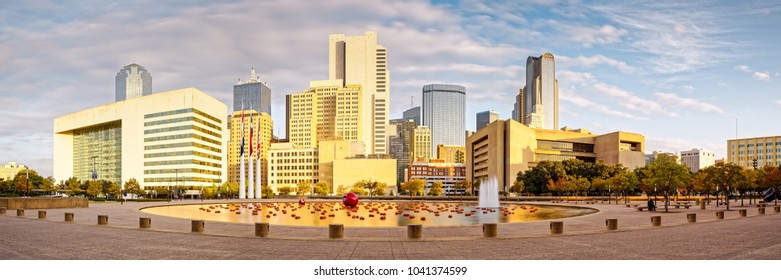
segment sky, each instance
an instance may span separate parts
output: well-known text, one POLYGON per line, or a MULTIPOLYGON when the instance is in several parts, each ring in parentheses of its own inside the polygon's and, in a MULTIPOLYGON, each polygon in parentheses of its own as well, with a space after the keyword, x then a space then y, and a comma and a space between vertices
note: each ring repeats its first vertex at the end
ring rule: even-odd
POLYGON ((380 1, 352 0, 306 1, 292 0, 248 1, 80 1, 76 4, 51 1, 0 1, 0 164, 13 161, 30 166, 44 176, 53 174, 53 118, 115 101, 115 75, 124 65, 140 63, 153 75, 153 93, 194 86, 232 107, 232 88, 238 79, 247 80, 251 66, 272 90, 272 109, 275 134, 284 136, 284 95, 308 89, 309 81, 328 79, 328 34, 362 35, 367 31, 378 32, 378 43, 387 48, 390 74, 391 118, 399 118, 404 110, 421 104, 422 86, 433 83, 459 84, 467 87, 466 129, 475 130, 475 113, 495 109, 503 120, 510 118, 514 99, 525 82, 525 60, 549 51, 554 54, 560 90, 560 125, 587 129, 598 134, 621 130, 645 135, 646 151, 678 152, 698 147, 715 151, 718 159, 726 155, 726 139, 781 135, 781 126, 775 125, 781 117, 781 47, 781 1, 569 1, 547 0, 519 1, 380 1))

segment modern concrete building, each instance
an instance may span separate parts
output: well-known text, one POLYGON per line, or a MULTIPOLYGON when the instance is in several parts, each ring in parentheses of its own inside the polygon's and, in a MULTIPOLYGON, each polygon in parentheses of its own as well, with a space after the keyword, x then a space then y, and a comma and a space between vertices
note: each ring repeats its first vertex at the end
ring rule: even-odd
MULTIPOLYGON (((245 165, 245 179, 248 179, 249 170, 250 149, 252 149, 253 163, 256 164, 258 156, 261 160, 261 182, 263 186, 268 185, 268 176, 267 172, 268 156, 272 140, 273 121, 270 115, 263 112, 259 114, 254 110, 246 110, 244 113, 244 130, 242 135, 242 112, 240 111, 233 112, 229 119, 230 134, 228 148, 228 181, 236 183, 240 183, 240 152, 242 137, 244 135, 245 147, 244 155, 245 165), (254 139, 250 142, 250 122, 252 125, 254 139)), ((254 175, 257 170, 252 170, 254 175)))
POLYGON ((349 85, 360 85, 363 93, 361 97, 360 102, 362 109, 360 120, 363 133, 360 139, 366 146, 366 154, 387 154, 387 142, 386 127, 389 122, 390 80, 387 62, 387 49, 377 43, 377 34, 373 32, 367 32, 362 36, 346 36, 342 34, 330 34, 329 39, 329 80, 341 80, 343 88, 349 85))
POLYGON ((432 160, 430 161, 418 161, 410 163, 407 174, 407 179, 422 179, 426 181, 425 192, 428 193, 429 189, 434 182, 442 182, 444 194, 460 194, 466 190, 455 190, 454 187, 455 183, 464 179, 466 174, 466 168, 464 163, 447 163, 440 160, 432 160))
MULTIPOLYGON (((364 130, 363 121, 362 89, 360 85, 351 85, 343 86, 342 80, 328 80, 324 81, 310 81, 310 88, 302 92, 287 94, 287 136, 291 143, 298 149, 315 149, 319 140, 342 140, 357 142, 365 140, 365 134, 370 133, 364 130)), ((371 151, 367 147, 366 152, 371 151)))
POLYGON ((143 66, 136 64, 130 64, 121 69, 116 76, 115 91, 115 101, 121 101, 148 95, 152 94, 152 76, 143 66))
POLYGON ((390 157, 397 160, 397 182, 405 182, 405 170, 412 158, 413 150, 413 140, 415 128, 417 128, 415 121, 410 119, 396 119, 390 121, 390 126, 395 126, 396 134, 391 137, 389 142, 390 144, 390 157))
POLYGON ((407 119, 412 120, 414 121, 416 125, 422 125, 421 118, 421 108, 422 107, 418 106, 407 110, 403 112, 403 119, 407 119))
POLYGON ((93 171, 97 171, 97 177, 119 184, 135 177, 143 188, 175 186, 182 187, 197 187, 223 183, 227 178, 227 146, 228 134, 225 130, 227 106, 216 99, 194 88, 184 88, 130 99, 96 107, 54 118, 54 176, 57 181, 74 177, 84 180, 91 179, 93 171))
POLYGON ((693 174, 704 168, 715 164, 715 152, 702 149, 695 148, 688 151, 681 151, 681 160, 682 164, 686 166, 693 174))
POLYGON ((464 146, 444 145, 441 144, 437 146, 437 158, 445 163, 465 163, 465 155, 466 155, 464 146))
POLYGON ((27 166, 18 164, 15 162, 8 162, 10 163, 0 166, 0 180, 3 180, 8 181, 14 179, 14 178, 18 173, 20 171, 24 170, 28 168, 27 166))
POLYGON ((426 126, 418 126, 413 130, 412 157, 412 161, 429 161, 432 157, 431 147, 432 135, 431 130, 426 126))
POLYGON ((781 136, 770 136, 766 137, 746 138, 730 140, 727 141, 727 162, 734 163, 744 168, 753 168, 755 159, 757 163, 756 168, 761 168, 766 165, 770 165, 781 166, 781 136))
POLYGON ((396 183, 396 160, 379 155, 368 157, 355 153, 363 148, 355 149, 348 141, 321 141, 318 150, 318 156, 319 174, 318 181, 327 183, 331 188, 331 193, 335 193, 339 186, 345 186, 349 188, 355 183, 362 180, 368 180, 385 183, 390 188, 395 189, 396 183))
POLYGON ((502 121, 498 120, 481 129, 466 139, 466 178, 471 181, 493 178, 497 179, 500 191, 507 191, 515 180, 517 173, 531 168, 541 161, 562 161, 568 159, 577 159, 589 162, 601 161, 609 165, 621 164, 626 167, 633 169, 644 165, 643 149, 644 145, 644 137, 639 134, 624 132, 616 132, 600 135, 558 130, 533 129, 513 120, 502 121))
POLYGON ((499 119, 499 113, 495 111, 491 110, 486 111, 480 112, 476 114, 476 130, 478 130, 483 127, 484 127, 490 123, 499 119))
POLYGON ((464 146, 464 138, 462 132, 465 131, 465 112, 466 88, 458 85, 431 84, 423 87, 423 95, 422 120, 424 126, 428 126, 431 130, 431 154, 435 153, 436 147, 438 144, 449 145, 464 146))
POLYGON ((513 111, 513 117, 519 117, 515 120, 533 128, 540 128, 552 130, 557 130, 559 127, 559 101, 558 82, 555 75, 555 61, 554 57, 551 53, 547 52, 538 57, 529 56, 527 59, 526 70, 526 85, 519 92, 513 111))
POLYGON ((318 182, 318 153, 317 149, 307 148, 303 149, 294 147, 292 143, 286 142, 281 143, 273 143, 270 145, 268 170, 267 169, 268 184, 275 193, 278 188, 286 186, 295 187, 299 182, 308 181, 314 184, 318 182))
POLYGON ((233 88, 233 112, 244 110, 253 110, 257 112, 265 113, 271 116, 271 90, 265 82, 261 82, 258 76, 256 75, 254 67, 252 67, 250 73, 250 79, 245 81, 239 79, 237 83, 233 88))

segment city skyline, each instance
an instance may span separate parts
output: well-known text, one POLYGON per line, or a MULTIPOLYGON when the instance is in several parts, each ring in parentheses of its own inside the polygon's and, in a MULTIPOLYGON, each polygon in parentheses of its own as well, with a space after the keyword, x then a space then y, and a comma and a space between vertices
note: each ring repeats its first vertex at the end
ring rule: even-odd
MULTIPOLYGON (((227 104, 231 104, 232 86, 252 65, 274 91, 271 107, 284 109, 284 95, 305 89, 308 81, 325 79, 328 35, 333 33, 356 34, 375 30, 382 45, 388 48, 388 72, 393 72, 389 119, 399 118, 423 85, 433 83, 461 84, 470 89, 466 103, 467 129, 474 130, 474 113, 493 109, 506 119, 525 76, 525 58, 547 52, 556 54, 557 78, 561 83, 560 126, 583 127, 600 134, 618 129, 646 134, 647 151, 679 152, 699 147, 715 151, 718 159, 726 156, 726 139, 774 136, 780 133, 756 120, 779 118, 780 98, 772 96, 781 71, 773 62, 780 60, 774 49, 780 31, 774 30, 781 7, 778 3, 748 2, 737 7, 720 2, 688 2, 684 4, 567 3, 553 1, 535 4, 458 2, 310 3, 289 2, 281 3, 217 3, 197 6, 161 3, 158 12, 144 13, 146 5, 116 4, 74 10, 67 5, 8 2, 0 4, 3 43, 0 47, 0 116, 5 120, 0 126, 0 162, 16 161, 49 176, 52 168, 52 120, 57 116, 112 102, 116 68, 135 62, 155 71, 155 92, 193 86, 227 104), (336 22, 328 20, 341 13, 363 15, 336 22), (245 38, 264 47, 248 48, 249 43, 233 43, 232 38, 245 38), (118 29, 128 20, 138 23, 135 29, 118 29), (309 18, 296 24, 285 18, 309 18), (231 20, 211 21, 229 14, 231 20)), ((272 116, 276 124, 285 124, 283 111, 276 109, 272 116)), ((274 134, 284 136, 284 127, 275 125, 274 134)))

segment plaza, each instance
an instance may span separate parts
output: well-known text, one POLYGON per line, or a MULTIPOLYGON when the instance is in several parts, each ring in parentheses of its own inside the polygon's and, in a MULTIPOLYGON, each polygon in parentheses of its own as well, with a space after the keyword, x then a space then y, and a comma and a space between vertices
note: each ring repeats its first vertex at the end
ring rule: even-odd
MULTIPOLYGON (((197 200, 148 203, 92 203, 89 208, 46 209, 46 219, 39 219, 37 209, 27 209, 22 217, 16 216, 15 210, 8 210, 1 216, 0 259, 198 259, 357 260, 380 259, 388 260, 511 259, 602 259, 611 260, 634 259, 642 260, 695 259, 781 259, 781 245, 778 240, 781 229, 781 214, 776 212, 772 203, 766 206, 764 216, 755 205, 731 202, 731 211, 725 211, 723 220, 718 219, 716 213, 726 209, 713 202, 703 210, 696 206, 689 209, 671 207, 669 213, 640 211, 622 204, 587 204, 580 202, 577 206, 598 209, 598 213, 558 220, 564 222, 563 234, 550 234, 550 221, 499 224, 497 238, 483 238, 482 226, 430 227, 423 228, 423 239, 407 239, 407 227, 363 228, 345 227, 343 239, 328 239, 328 227, 271 226, 267 238, 255 237, 254 225, 205 221, 204 233, 191 233, 191 220, 152 215, 139 211, 143 207, 201 203, 197 200), (606 230, 606 219, 618 219, 618 230, 606 230), (139 229, 139 220, 143 217, 151 219, 151 229, 139 229), (108 215, 108 225, 98 225, 98 215, 108 215), (661 226, 651 225, 651 216, 661 216, 661 226), (65 213, 74 213, 74 222, 64 222, 65 213), (696 214, 696 222, 688 222, 687 214, 696 214), (746 210, 746 217, 740 216, 740 210, 746 210)), ((211 200, 202 203, 246 203, 242 201, 211 200)), ((262 202, 293 202, 289 200, 263 200, 262 202)), ((563 203, 531 202, 542 205, 563 203)))

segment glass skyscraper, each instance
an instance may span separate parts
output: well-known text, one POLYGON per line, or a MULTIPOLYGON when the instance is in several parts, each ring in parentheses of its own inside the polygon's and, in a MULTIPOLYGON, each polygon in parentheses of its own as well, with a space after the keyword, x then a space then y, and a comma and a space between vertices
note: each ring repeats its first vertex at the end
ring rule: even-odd
POLYGON ((465 100, 466 88, 459 85, 431 84, 423 87, 423 97, 422 120, 424 126, 428 126, 431 131, 431 154, 435 154, 437 145, 441 144, 446 145, 465 146, 465 100))
POLYGON ((116 102, 125 100, 148 95, 152 94, 152 76, 143 66, 136 64, 130 64, 121 69, 116 76, 115 93, 116 102))
POLYGON ((237 84, 234 86, 233 107, 233 111, 250 110, 271 115, 271 90, 266 84, 260 81, 258 76, 255 73, 254 67, 252 67, 250 75, 250 79, 246 81, 239 80, 237 84))
POLYGON ((526 83, 525 87, 521 89, 513 110, 513 116, 518 121, 532 128, 542 128, 551 130, 555 130, 559 129, 558 83, 555 77, 555 61, 554 57, 551 53, 547 52, 539 57, 530 56, 527 58, 526 71, 526 83))

